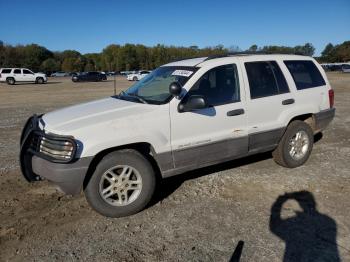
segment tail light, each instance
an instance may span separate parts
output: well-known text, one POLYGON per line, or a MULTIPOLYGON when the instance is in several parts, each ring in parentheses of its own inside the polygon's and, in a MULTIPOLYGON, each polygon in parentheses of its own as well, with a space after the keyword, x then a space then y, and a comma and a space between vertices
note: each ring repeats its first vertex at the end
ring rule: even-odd
POLYGON ((330 108, 333 108, 334 104, 334 91, 335 90, 331 89, 328 91, 329 99, 330 108))

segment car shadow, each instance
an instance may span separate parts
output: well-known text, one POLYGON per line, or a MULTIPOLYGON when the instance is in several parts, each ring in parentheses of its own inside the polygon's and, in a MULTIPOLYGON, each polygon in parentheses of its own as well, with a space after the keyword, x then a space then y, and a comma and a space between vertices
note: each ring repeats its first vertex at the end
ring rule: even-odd
MULTIPOLYGON (((271 152, 267 152, 253 155, 238 159, 202 168, 201 168, 178 175, 171 177, 163 179, 159 179, 155 193, 149 205, 152 206, 162 201, 174 192, 181 186, 183 182, 194 179, 214 173, 243 166, 262 161, 272 158, 271 152)), ((323 135, 322 133, 319 133, 314 136, 314 143, 318 142, 322 139, 323 135)))
POLYGON ((337 228, 335 220, 328 216, 319 212, 317 209, 317 204, 312 193, 307 191, 297 191, 299 192, 286 193, 278 197, 271 207, 271 212, 269 224, 270 231, 285 242, 285 249, 283 261, 331 261, 336 262, 340 261, 338 249, 336 241, 337 228), (288 218, 282 218, 283 204, 290 200, 294 200, 298 203, 302 210, 303 211, 294 211, 295 215, 288 218))

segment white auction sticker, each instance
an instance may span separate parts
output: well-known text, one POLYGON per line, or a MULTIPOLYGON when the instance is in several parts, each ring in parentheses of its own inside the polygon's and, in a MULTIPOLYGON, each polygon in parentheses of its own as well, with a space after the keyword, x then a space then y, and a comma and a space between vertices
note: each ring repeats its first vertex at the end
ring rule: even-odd
POLYGON ((185 70, 175 70, 172 74, 172 75, 177 76, 181 76, 188 77, 193 74, 193 71, 185 70))

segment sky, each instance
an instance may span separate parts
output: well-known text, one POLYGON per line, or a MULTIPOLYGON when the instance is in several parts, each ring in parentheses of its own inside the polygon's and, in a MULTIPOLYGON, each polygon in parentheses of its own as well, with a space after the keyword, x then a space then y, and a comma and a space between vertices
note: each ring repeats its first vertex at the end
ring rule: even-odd
POLYGON ((338 44, 350 39, 350 0, 256 0, 206 1, 192 0, 182 1, 178 0, 116 1, 101 0, 97 1, 63 0, 58 1, 46 0, 27 1, 23 0, 0 0, 0 40, 8 44, 27 44, 34 43, 44 46, 53 51, 62 51, 68 49, 73 49, 82 53, 101 52, 108 44, 123 44, 127 43, 142 44, 149 46, 160 44, 180 46, 187 46, 196 45, 200 47, 214 46, 220 44, 226 47, 237 46, 244 50, 255 44, 259 46, 270 45, 282 45, 291 46, 300 45, 310 42, 316 47, 316 55, 320 54, 327 43, 338 44))

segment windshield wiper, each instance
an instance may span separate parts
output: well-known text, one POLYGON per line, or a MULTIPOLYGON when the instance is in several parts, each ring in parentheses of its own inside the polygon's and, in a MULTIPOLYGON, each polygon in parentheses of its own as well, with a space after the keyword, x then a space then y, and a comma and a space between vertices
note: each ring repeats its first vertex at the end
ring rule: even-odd
POLYGON ((130 94, 125 92, 126 91, 121 91, 119 95, 120 96, 127 96, 135 98, 141 102, 145 104, 149 104, 148 103, 146 100, 139 96, 133 93, 130 94))

